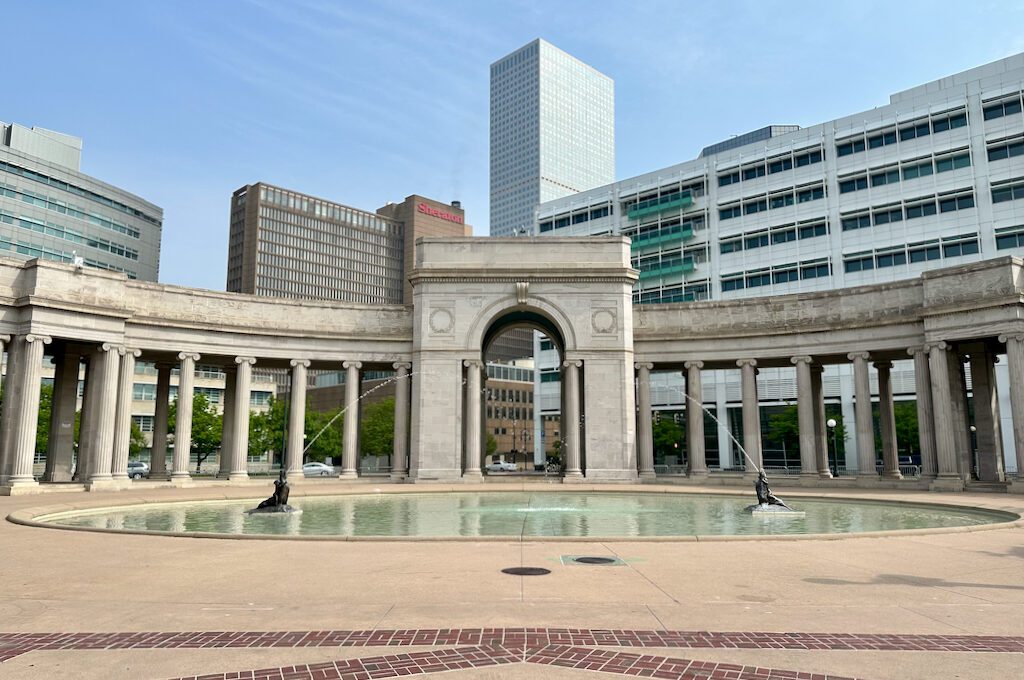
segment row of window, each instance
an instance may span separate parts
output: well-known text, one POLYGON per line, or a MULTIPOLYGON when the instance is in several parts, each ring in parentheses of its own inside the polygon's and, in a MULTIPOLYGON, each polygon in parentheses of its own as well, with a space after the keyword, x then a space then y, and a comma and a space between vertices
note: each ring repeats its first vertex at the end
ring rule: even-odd
POLYGON ((895 167, 884 169, 880 171, 842 179, 838 182, 840 194, 855 192, 865 189, 869 186, 874 187, 898 183, 901 179, 908 180, 971 166, 970 152, 965 152, 924 160, 906 161, 895 167))
POLYGON ((496 401, 514 403, 533 403, 533 395, 532 388, 522 390, 499 388, 487 389, 486 398, 489 401, 496 401))
POLYGON ((922 199, 912 199, 902 206, 897 204, 875 208, 871 210, 843 216, 841 220, 842 230, 847 231, 912 219, 971 208, 975 206, 973 192, 969 192, 952 195, 933 196, 922 199))
POLYGON ((720 241, 720 252, 724 254, 743 251, 780 243, 788 242, 827 235, 829 231, 827 221, 821 220, 817 220, 809 222, 783 225, 761 230, 742 234, 720 241))
POLYGON ((648 207, 672 200, 676 200, 686 195, 693 199, 697 199, 705 194, 705 186, 703 176, 695 181, 691 179, 683 180, 660 186, 656 189, 645 191, 636 195, 621 196, 621 213, 625 214, 634 209, 648 207))
POLYGON ((1021 93, 1017 93, 1012 98, 997 102, 985 105, 983 109, 983 116, 986 121, 1002 117, 1021 113, 1022 109, 1021 100, 1021 93))
POLYGON ((725 186, 740 182, 741 178, 747 181, 770 174, 774 174, 793 169, 795 167, 802 167, 822 162, 824 156, 820 148, 802 153, 798 151, 791 155, 759 161, 757 164, 744 166, 738 169, 717 176, 719 186, 725 186))
POLYGON ((1018 178, 1010 181, 1010 183, 993 186, 991 190, 992 202, 997 203, 1014 200, 1024 199, 1024 181, 1018 178))
POLYGON ((505 419, 531 421, 533 420, 533 408, 507 407, 493 407, 488 405, 486 409, 487 419, 505 419))
MULTIPOLYGON (((156 383, 133 383, 133 401, 155 401, 157 389, 156 383)), ((204 395, 210 403, 217 404, 221 402, 224 389, 205 387, 194 387, 194 393, 204 395)), ((271 391, 250 390, 250 406, 267 406, 273 395, 271 391)), ((169 401, 177 400, 178 386, 172 384, 169 388, 169 401)), ((80 382, 79 387, 79 396, 82 396, 84 383, 80 382)))
MULTIPOLYGON (((32 258, 36 258, 65 263, 72 263, 73 255, 66 252, 29 244, 21 243, 0 237, 0 250, 4 250, 17 253, 32 258)), ((99 269, 124 273, 131 279, 137 279, 137 273, 131 270, 119 267, 108 263, 102 262, 86 257, 83 262, 88 266, 99 269)))
POLYGON ((795 263, 789 263, 747 272, 723 275, 721 282, 722 292, 765 286, 775 283, 780 284, 806 279, 822 278, 831 276, 831 267, 828 259, 824 258, 795 263))
POLYGON ((773 192, 765 197, 759 197, 745 200, 740 204, 718 209, 720 221, 737 217, 741 215, 752 214, 821 199, 825 197, 825 189, 823 184, 802 188, 789 188, 781 191, 773 192))
POLYGON ((996 241, 996 247, 998 250, 1009 249, 1024 247, 1024 225, 1016 225, 1014 226, 997 229, 995 233, 996 241))
POLYGON ((839 157, 898 143, 896 141, 907 141, 912 139, 946 131, 967 125, 967 115, 965 111, 960 111, 917 121, 905 126, 895 127, 879 131, 874 131, 863 133, 855 138, 847 138, 841 142, 836 144, 836 152, 839 157))
POLYGON ((683 302, 697 301, 709 299, 709 289, 708 280, 678 285, 633 292, 633 301, 637 304, 649 304, 683 302))
POLYGON ((0 210, 0 221, 15 225, 25 229, 89 247, 123 257, 130 260, 139 260, 139 255, 137 250, 96 237, 86 235, 71 228, 48 222, 41 222, 24 217, 18 217, 0 210))
POLYGON ((132 207, 97 193, 20 166, 10 162, 0 161, 0 170, 36 181, 79 196, 125 213, 142 219, 159 227, 162 224, 160 220, 132 207))
POLYGON ((577 224, 606 217, 612 214, 612 208, 609 204, 595 208, 575 213, 568 215, 564 215, 549 219, 539 223, 539 230, 542 233, 555 229, 567 227, 571 224, 577 224))
POLYGON ((976 233, 915 243, 844 255, 844 271, 849 272, 857 272, 903 265, 947 258, 951 258, 975 254, 979 253, 979 241, 976 233))
POLYGON ((1024 155, 1024 139, 1019 138, 1011 141, 1001 140, 998 143, 989 145, 987 149, 988 160, 991 162, 1024 155))
POLYGON ((0 183, 0 196, 19 199, 24 202, 56 212, 84 220, 101 227, 138 239, 140 235, 139 231, 98 214, 88 213, 73 204, 57 201, 41 194, 20 190, 13 186, 0 183))

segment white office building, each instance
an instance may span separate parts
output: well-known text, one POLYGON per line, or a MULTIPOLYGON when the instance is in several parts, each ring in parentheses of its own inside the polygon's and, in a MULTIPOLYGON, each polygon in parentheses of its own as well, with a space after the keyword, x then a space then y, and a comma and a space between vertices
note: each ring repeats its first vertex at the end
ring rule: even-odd
MULTIPOLYGON (((534 232, 540 235, 622 234, 632 238, 632 259, 641 276, 633 295, 635 304, 667 303, 787 294, 884 282, 919 276, 925 270, 1010 254, 1024 255, 1024 53, 893 94, 888 104, 810 127, 771 126, 705 148, 696 159, 541 204, 535 213, 534 232)), ((715 380, 705 379, 706 399, 717 403, 718 416, 729 415, 739 399, 738 371, 717 371, 715 380)), ((770 368, 762 377, 762 403, 784 404, 796 399, 792 370, 770 368)), ((842 408, 843 422, 852 423, 852 379, 831 370, 825 377, 826 396, 842 408)), ((653 397, 667 410, 681 408, 681 375, 661 375, 653 397)), ((545 388, 544 373, 554 369, 543 353, 537 358, 541 371, 538 416, 558 408, 557 381, 545 388)), ((914 393, 910 364, 892 372, 896 392, 914 393)), ((724 416, 720 442, 722 467, 736 460, 724 416)))

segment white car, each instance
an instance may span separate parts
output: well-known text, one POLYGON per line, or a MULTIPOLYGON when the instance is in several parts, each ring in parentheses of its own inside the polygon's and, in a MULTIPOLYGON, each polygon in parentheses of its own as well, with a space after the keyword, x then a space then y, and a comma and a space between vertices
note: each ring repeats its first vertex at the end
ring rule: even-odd
POLYGON ((127 465, 127 475, 132 479, 148 478, 150 473, 150 469, 147 463, 140 461, 129 461, 127 465))
POLYGON ((303 473, 305 477, 332 476, 336 473, 335 472, 333 467, 321 462, 310 462, 303 465, 303 473))
POLYGON ((499 461, 485 465, 488 472, 513 472, 517 471, 517 467, 513 462, 499 461))

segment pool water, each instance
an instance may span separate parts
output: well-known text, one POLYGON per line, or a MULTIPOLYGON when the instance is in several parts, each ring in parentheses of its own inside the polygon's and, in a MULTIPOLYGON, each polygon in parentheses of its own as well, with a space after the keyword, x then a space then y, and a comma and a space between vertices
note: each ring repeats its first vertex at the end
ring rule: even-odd
POLYGON ((646 537, 849 533, 979 525, 1016 520, 1016 515, 968 508, 847 500, 793 499, 790 504, 805 514, 793 517, 752 515, 744 510, 755 501, 751 494, 742 496, 656 493, 461 492, 453 493, 374 494, 291 498, 291 504, 303 511, 295 514, 244 514, 259 501, 216 501, 137 506, 54 514, 36 519, 51 524, 115 530, 228 534, 326 536, 461 537, 646 537))

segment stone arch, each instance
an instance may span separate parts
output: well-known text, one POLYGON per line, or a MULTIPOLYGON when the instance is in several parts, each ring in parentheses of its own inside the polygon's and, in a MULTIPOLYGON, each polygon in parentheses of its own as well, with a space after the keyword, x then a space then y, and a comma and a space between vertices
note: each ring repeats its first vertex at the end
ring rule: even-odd
POLYGON ((567 351, 571 352, 577 349, 577 334, 572 322, 561 309, 541 298, 531 297, 528 304, 510 304, 505 300, 497 300, 482 310, 472 322, 466 335, 466 346, 471 349, 480 348, 482 359, 489 344, 505 330, 518 325, 522 327, 531 326, 543 331, 556 342, 563 360, 567 351))

